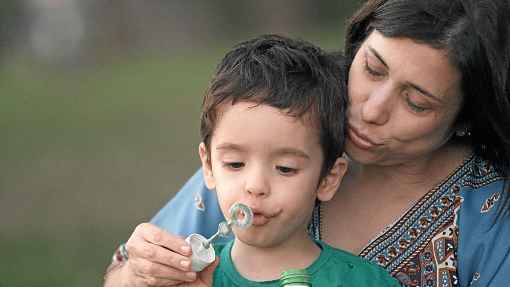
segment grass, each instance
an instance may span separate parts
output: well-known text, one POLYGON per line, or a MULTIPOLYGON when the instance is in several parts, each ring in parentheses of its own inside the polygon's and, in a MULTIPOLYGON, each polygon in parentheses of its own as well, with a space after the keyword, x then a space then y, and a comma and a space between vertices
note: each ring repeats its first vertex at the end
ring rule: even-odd
POLYGON ((87 231, 83 230, 80 234, 55 235, 51 238, 48 234, 23 237, 3 237, 0 241, 0 248, 2 256, 0 263, 0 286, 4 287, 15 286, 102 286, 102 275, 110 258, 106 255, 113 252, 109 243, 122 234, 118 232, 106 232, 98 233, 97 229, 87 231))
POLYGON ((154 57, 115 63, 90 70, 50 70, 20 59, 5 64, 0 72, 0 129, 3 135, 0 144, 0 223, 1 229, 0 242, 0 286, 101 286, 103 273, 118 242, 128 238, 134 222, 144 221, 159 208, 196 168, 195 154, 198 137, 198 119, 201 97, 215 64, 218 54, 186 55, 176 58, 154 57), (121 206, 115 204, 120 197, 125 199, 121 206))

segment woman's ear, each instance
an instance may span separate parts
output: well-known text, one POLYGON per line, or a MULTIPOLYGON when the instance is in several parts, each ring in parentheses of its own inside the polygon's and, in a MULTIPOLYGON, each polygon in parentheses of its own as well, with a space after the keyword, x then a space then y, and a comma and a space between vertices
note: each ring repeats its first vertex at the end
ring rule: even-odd
POLYGON ((211 190, 215 188, 215 181, 212 170, 212 166, 210 156, 211 155, 208 153, 206 145, 202 141, 199 146, 199 154, 201 161, 202 165, 202 169, 206 186, 211 190))
POLYGON ((338 190, 344 176, 347 170, 348 165, 348 161, 342 157, 338 157, 334 165, 326 176, 322 178, 321 182, 318 189, 317 195, 317 199, 321 201, 327 201, 331 200, 338 190))

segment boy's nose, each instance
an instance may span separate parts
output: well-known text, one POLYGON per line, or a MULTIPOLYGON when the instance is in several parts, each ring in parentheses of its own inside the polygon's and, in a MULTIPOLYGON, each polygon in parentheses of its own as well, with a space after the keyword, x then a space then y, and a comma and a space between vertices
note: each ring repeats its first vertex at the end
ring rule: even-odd
POLYGON ((259 170, 253 172, 249 174, 247 180, 246 179, 245 189, 250 195, 258 197, 262 196, 266 196, 269 195, 269 186, 266 177, 263 170, 259 170))

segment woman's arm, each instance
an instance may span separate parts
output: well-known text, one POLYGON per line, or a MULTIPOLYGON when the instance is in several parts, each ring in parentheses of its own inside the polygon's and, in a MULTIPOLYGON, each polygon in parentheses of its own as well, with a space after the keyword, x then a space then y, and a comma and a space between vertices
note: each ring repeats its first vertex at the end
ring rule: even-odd
POLYGON ((184 281, 192 281, 196 278, 196 274, 190 271, 190 266, 181 262, 189 262, 188 257, 190 253, 189 249, 181 249, 185 246, 189 247, 183 238, 191 233, 200 233, 205 236, 209 236, 215 233, 218 224, 223 218, 218 205, 215 193, 207 189, 204 183, 201 170, 198 170, 195 174, 183 187, 156 215, 149 223, 139 224, 125 245, 121 245, 114 254, 112 261, 106 272, 104 287, 110 287, 131 286, 135 287, 158 286, 167 286, 176 285, 184 281))
POLYGON ((465 188, 461 193, 462 203, 458 216, 459 228, 458 263, 459 286, 463 287, 490 286, 508 286, 510 278, 510 200, 508 192, 503 191, 503 180, 501 179, 485 185, 465 188))
POLYGON ((192 233, 199 233, 208 238, 217 231, 218 223, 224 219, 219 207, 217 200, 216 193, 208 189, 204 184, 202 169, 199 169, 188 181, 178 193, 155 215, 151 222, 171 233, 182 236, 186 236, 192 233))

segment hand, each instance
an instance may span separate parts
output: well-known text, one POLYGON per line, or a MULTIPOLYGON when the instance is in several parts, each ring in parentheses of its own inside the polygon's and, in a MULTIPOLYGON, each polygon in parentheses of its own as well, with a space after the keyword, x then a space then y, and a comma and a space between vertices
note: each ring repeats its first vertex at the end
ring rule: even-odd
POLYGON ((178 285, 187 282, 193 282, 198 278, 202 278, 202 275, 198 277, 196 272, 191 272, 191 262, 189 257, 191 254, 191 249, 188 243, 182 238, 171 234, 150 223, 142 223, 136 227, 126 244, 126 247, 129 257, 122 269, 122 277, 124 282, 127 282, 126 286, 135 287, 185 286, 209 286, 207 285, 178 285))
POLYGON ((216 257, 215 261, 210 265, 205 268, 205 269, 198 273, 198 277, 196 281, 192 282, 185 282, 177 285, 175 286, 182 287, 211 287, 213 284, 213 274, 219 263, 219 259, 220 258, 216 257))

